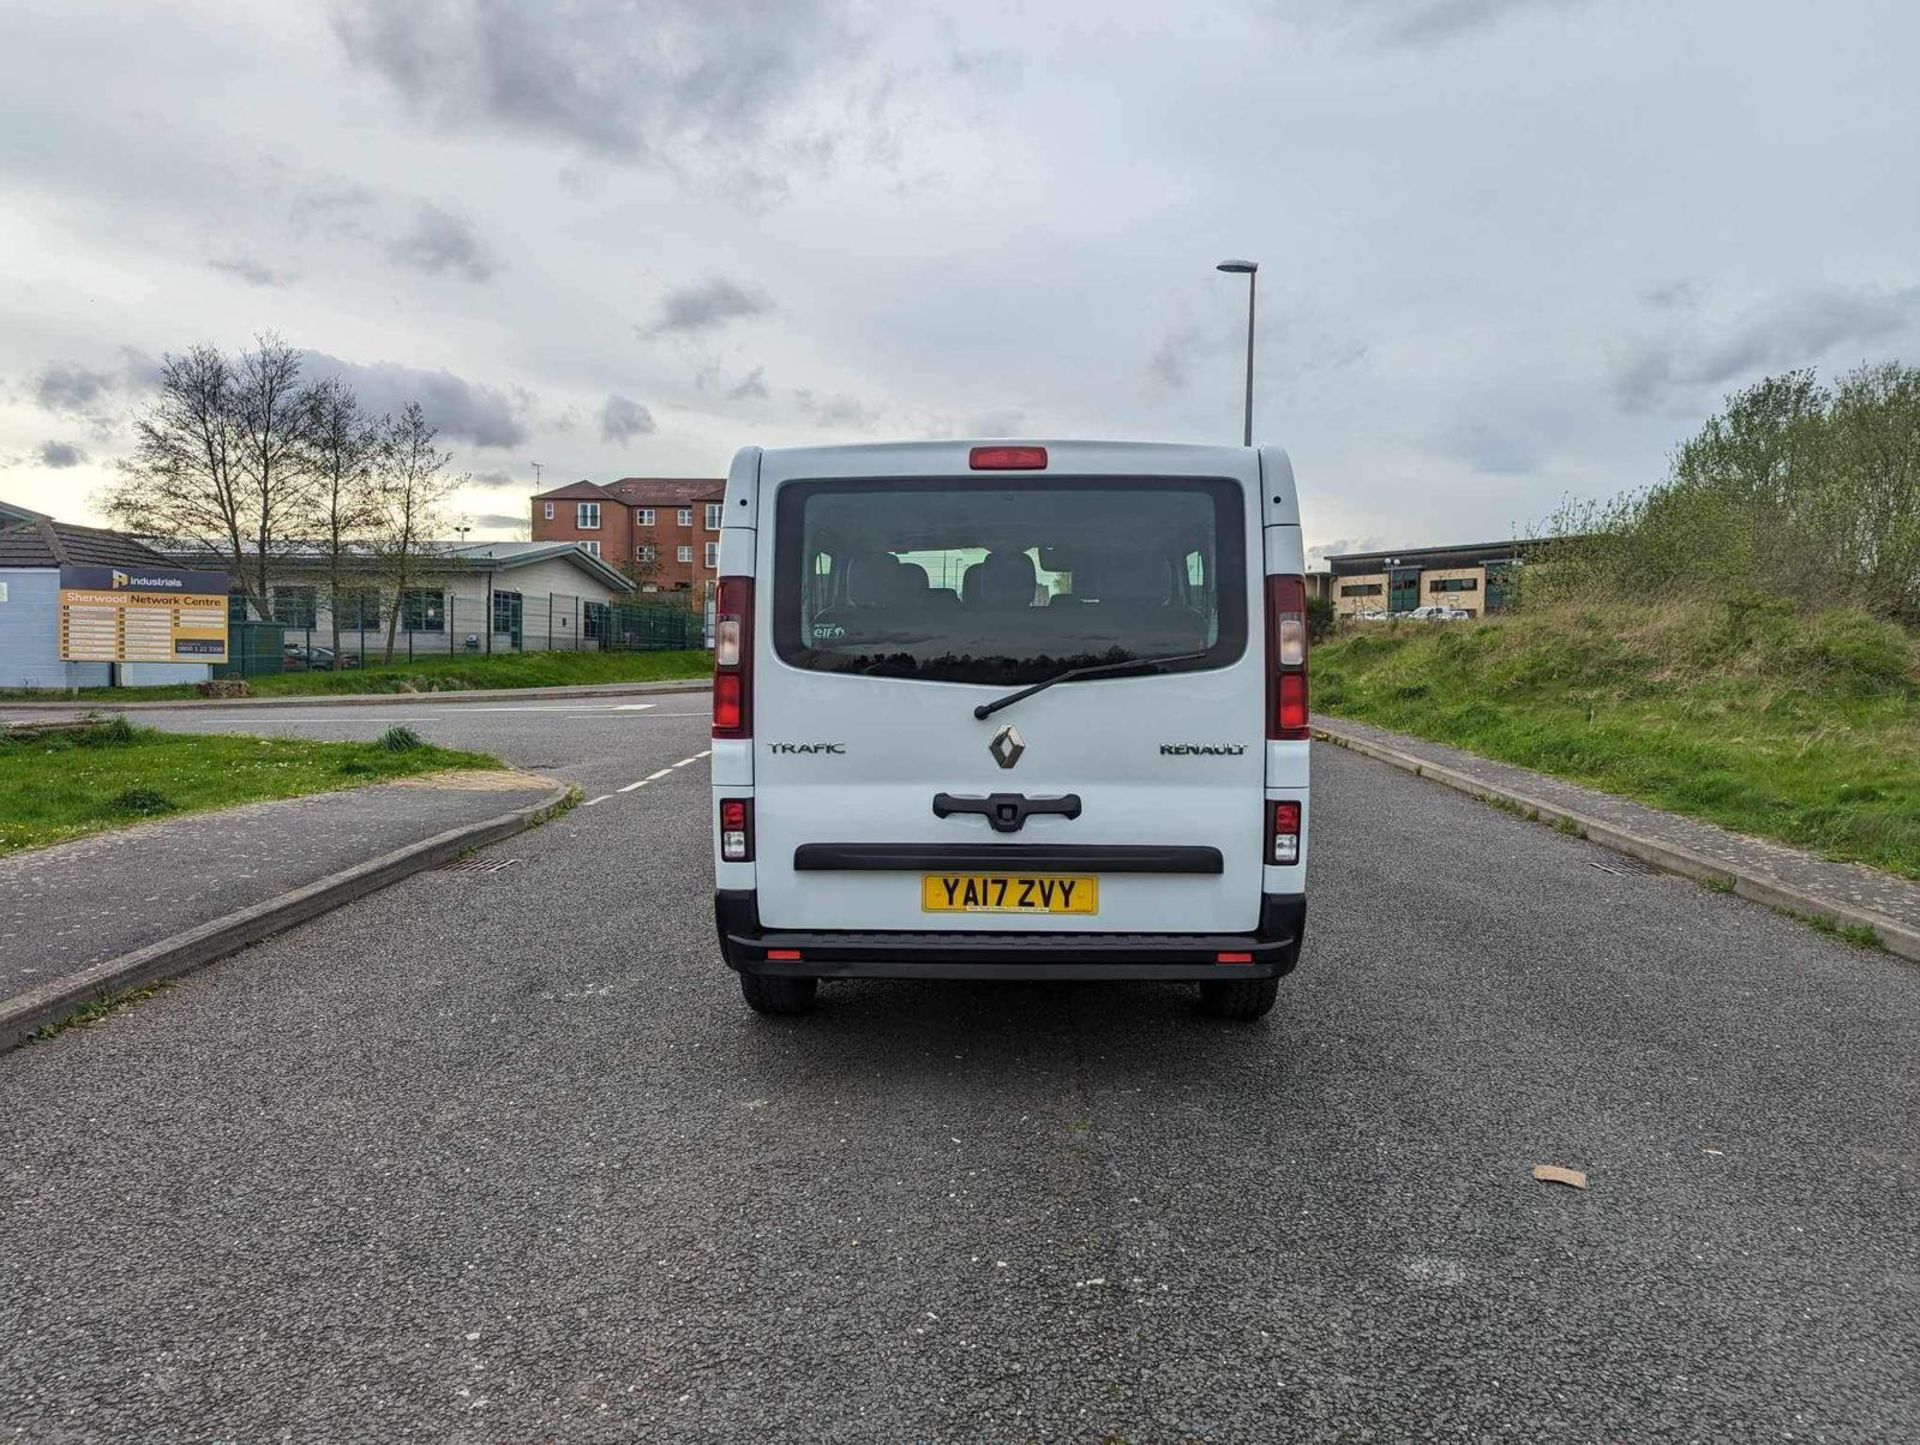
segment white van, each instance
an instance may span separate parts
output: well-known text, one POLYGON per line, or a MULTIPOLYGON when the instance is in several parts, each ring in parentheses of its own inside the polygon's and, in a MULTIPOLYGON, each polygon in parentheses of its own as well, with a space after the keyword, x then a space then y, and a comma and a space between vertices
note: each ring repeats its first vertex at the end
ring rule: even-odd
POLYGON ((1263 1016, 1298 958, 1304 925, 1309 762, 1304 560, 1295 484, 1283 450, 1092 442, 930 443, 740 451, 726 483, 717 593, 712 767, 717 921, 721 949, 754 1010, 785 1015, 806 1009, 821 978, 1164 980, 1196 982, 1208 1012, 1242 1020, 1263 1016))

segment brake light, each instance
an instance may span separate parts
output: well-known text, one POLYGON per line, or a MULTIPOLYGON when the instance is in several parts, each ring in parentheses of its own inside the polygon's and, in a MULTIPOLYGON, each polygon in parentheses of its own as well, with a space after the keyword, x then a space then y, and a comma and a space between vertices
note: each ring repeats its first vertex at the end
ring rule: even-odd
POLYGON ((721 799, 719 807, 721 856, 724 861, 745 862, 753 860, 752 812, 751 799, 721 799))
POLYGON ((1305 583, 1301 575, 1276 575, 1267 577, 1267 622, 1269 673, 1267 737, 1279 740, 1304 740, 1309 737, 1307 672, 1308 654, 1305 583))
POLYGON ((1302 809, 1300 802, 1293 800, 1283 800, 1272 803, 1268 862, 1280 866, 1292 866, 1300 861, 1300 832, 1302 809))
POLYGON ((752 620, 753 582, 747 577, 722 577, 716 591, 712 736, 717 739, 749 739, 752 735, 752 620))
POLYGON ((1023 470, 1044 469, 1048 466, 1047 448, 1032 446, 980 446, 970 449, 970 468, 977 470, 1023 470))

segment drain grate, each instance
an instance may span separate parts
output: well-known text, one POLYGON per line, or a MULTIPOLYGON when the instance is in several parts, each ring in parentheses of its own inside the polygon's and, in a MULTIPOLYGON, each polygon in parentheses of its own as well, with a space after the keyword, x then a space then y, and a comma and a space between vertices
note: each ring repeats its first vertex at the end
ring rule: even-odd
POLYGON ((1637 877, 1658 876, 1662 871, 1636 858, 1625 855, 1617 855, 1604 860, 1586 860, 1588 865, 1603 872, 1622 877, 1637 877))
POLYGON ((519 862, 516 858, 493 859, 489 858, 474 857, 460 859, 442 866, 438 871, 465 874, 487 874, 499 872, 519 862))

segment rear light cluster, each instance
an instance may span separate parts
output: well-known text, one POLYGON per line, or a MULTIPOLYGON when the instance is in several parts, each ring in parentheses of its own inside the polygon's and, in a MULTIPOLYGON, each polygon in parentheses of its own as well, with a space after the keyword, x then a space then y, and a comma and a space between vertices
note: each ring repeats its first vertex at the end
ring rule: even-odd
POLYGON ((1309 738, 1307 668, 1308 654, 1305 582, 1301 575, 1276 575, 1267 577, 1268 689, 1268 738, 1279 740, 1304 740, 1309 738))
POLYGON ((719 580, 716 597, 712 736, 717 739, 747 739, 752 737, 752 622, 753 583, 750 578, 725 576, 719 580))
POLYGON ((751 799, 722 799, 719 805, 721 852, 722 860, 733 862, 751 862, 754 856, 751 799))
POLYGON ((1268 853, 1268 863, 1281 866, 1295 866, 1300 861, 1300 838, 1302 811, 1300 801, 1284 800, 1271 803, 1271 822, 1268 853))

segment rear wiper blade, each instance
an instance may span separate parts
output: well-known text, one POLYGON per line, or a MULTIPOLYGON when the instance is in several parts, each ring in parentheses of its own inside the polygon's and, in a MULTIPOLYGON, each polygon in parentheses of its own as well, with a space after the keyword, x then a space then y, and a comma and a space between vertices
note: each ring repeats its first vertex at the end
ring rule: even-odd
POLYGON ((991 702, 978 705, 973 709, 973 716, 982 720, 1001 710, 1060 683, 1087 677, 1110 674, 1133 669, 1159 666, 1204 658, 1208 653, 1201 651, 1177 655, 1138 658, 1073 668, 991 702))

